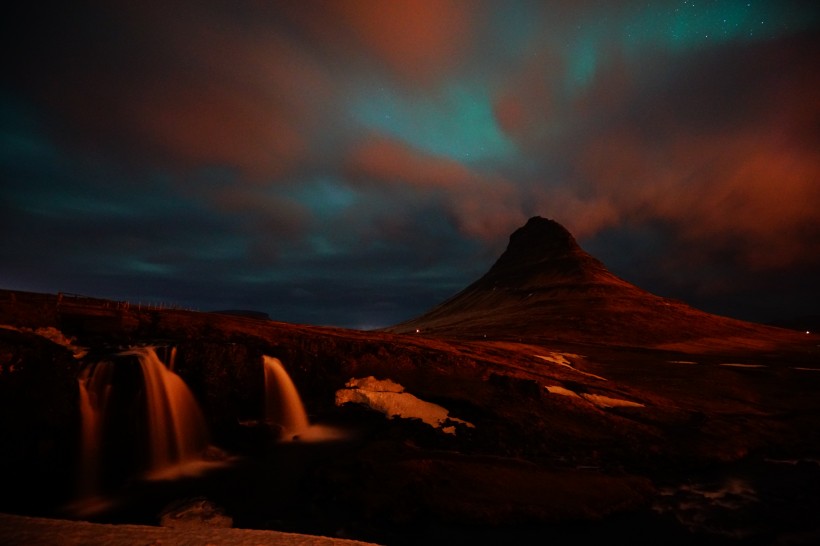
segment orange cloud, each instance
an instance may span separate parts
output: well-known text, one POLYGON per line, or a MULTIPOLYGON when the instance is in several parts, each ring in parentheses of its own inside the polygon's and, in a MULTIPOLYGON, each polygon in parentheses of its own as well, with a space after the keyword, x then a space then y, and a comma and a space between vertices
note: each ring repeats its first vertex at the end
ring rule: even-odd
POLYGON ((470 186, 477 177, 461 163, 445 158, 425 154, 398 141, 382 137, 372 137, 354 149, 347 162, 348 171, 364 183, 371 181, 380 185, 404 185, 423 190, 442 189, 458 189, 470 186))
POLYGON ((284 14, 293 25, 308 33, 313 40, 324 45, 331 54, 344 56, 347 63, 356 56, 376 61, 403 84, 415 86, 429 86, 441 79, 452 75, 472 48, 477 26, 483 13, 482 3, 465 0, 390 0, 336 0, 319 2, 301 2, 298 7, 284 8, 284 14))
POLYGON ((653 64, 634 65, 617 58, 607 69, 600 71, 588 92, 568 108, 578 128, 566 136, 564 148, 554 156, 561 165, 560 189, 542 193, 537 200, 580 237, 593 236, 604 228, 662 226, 679 248, 686 266, 721 261, 762 272, 820 263, 820 226, 816 212, 820 209, 820 103, 815 99, 820 77, 813 67, 817 48, 799 37, 792 40, 716 50, 708 57, 687 57, 669 71, 659 67, 670 59, 656 58, 653 64))
POLYGON ((520 189, 502 177, 477 173, 456 161, 423 153, 395 140, 379 137, 374 137, 364 142, 352 151, 346 163, 347 177, 351 184, 362 187, 377 188, 398 192, 409 190, 430 198, 441 200, 444 206, 454 217, 460 230, 467 235, 489 241, 495 241, 506 236, 525 219, 520 189))
POLYGON ((820 164, 817 153, 786 145, 783 136, 757 125, 748 129, 713 135, 684 133, 659 141, 646 140, 639 133, 622 128, 589 141, 576 160, 581 176, 591 186, 583 192, 596 197, 573 201, 572 221, 578 235, 593 234, 603 227, 624 223, 635 225, 660 221, 674 227, 679 241, 690 248, 699 247, 704 254, 731 251, 744 266, 755 269, 770 269, 818 261, 817 247, 820 230, 816 214, 820 207, 820 164))
POLYGON ((452 71, 463 57, 471 45, 475 4, 465 0, 440 0, 433 2, 425 0, 397 0, 386 2, 379 0, 356 0, 341 3, 343 20, 350 24, 359 39, 403 80, 410 82, 431 83, 452 71))
POLYGON ((306 140, 289 118, 276 111, 276 106, 262 97, 241 96, 228 87, 221 88, 204 85, 199 87, 166 85, 159 88, 141 90, 142 96, 133 102, 128 119, 138 136, 144 135, 146 144, 171 161, 185 166, 222 165, 233 167, 252 179, 275 176, 284 172, 306 153, 306 140))
POLYGON ((532 54, 526 64, 504 83, 494 100, 494 115, 501 129, 518 143, 520 147, 532 149, 539 145, 551 120, 556 101, 550 75, 562 71, 562 64, 559 58, 551 54, 549 48, 544 47, 539 51, 532 54))

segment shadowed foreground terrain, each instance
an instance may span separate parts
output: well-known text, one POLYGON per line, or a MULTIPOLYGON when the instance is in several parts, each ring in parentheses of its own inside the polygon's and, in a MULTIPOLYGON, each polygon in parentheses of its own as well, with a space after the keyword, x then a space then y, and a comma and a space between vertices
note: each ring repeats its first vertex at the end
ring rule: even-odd
MULTIPOLYGON (((625 539, 633 543, 698 544, 812 544, 820 541, 820 390, 820 338, 815 335, 717 317, 648 293, 612 275, 556 223, 536 217, 512 235, 508 249, 485 276, 425 315, 384 331, 359 331, 278 323, 257 316, 138 308, 119 302, 45 294, 0 292, 0 466, 4 486, 0 495, 0 512, 112 524, 160 525, 172 508, 207 501, 230 526, 348 538, 385 544, 526 543, 551 539, 625 539), (115 356, 134 346, 151 346, 191 390, 208 428, 207 471, 166 480, 144 480, 140 437, 147 432, 138 419, 139 377, 115 356), (81 379, 108 360, 114 362, 109 414, 114 422, 101 452, 118 454, 103 464, 96 509, 75 510, 84 466, 81 379), (293 439, 265 419, 268 396, 262 362, 280 361, 300 393, 311 424, 293 439), (125 404, 114 394, 131 388, 136 394, 125 404)), ((0 539, 9 532, 14 520, 0 522, 0 539)), ((198 515, 206 527, 210 516, 198 515)))

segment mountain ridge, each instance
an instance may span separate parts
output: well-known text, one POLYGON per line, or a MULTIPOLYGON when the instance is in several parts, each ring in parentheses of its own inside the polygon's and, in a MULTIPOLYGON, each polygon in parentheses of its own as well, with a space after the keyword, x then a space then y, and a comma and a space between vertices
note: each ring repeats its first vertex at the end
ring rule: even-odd
POLYGON ((794 334, 783 329, 708 313, 694 308, 683 302, 659 296, 630 283, 610 272, 603 263, 583 250, 568 230, 555 220, 534 216, 511 234, 507 248, 484 275, 456 294, 419 316, 385 329, 394 333, 422 333, 447 337, 597 342, 611 344, 655 347, 703 340, 713 344, 720 338, 739 345, 788 342, 794 334))

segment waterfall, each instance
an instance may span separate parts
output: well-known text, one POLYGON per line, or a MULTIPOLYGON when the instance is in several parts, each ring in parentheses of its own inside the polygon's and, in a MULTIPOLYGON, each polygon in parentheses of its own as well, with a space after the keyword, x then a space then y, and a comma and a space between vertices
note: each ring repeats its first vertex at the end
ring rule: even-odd
POLYGON ((95 507, 105 504, 100 500, 101 487, 99 471, 102 459, 101 454, 104 419, 111 391, 112 363, 103 361, 83 369, 78 380, 81 429, 78 494, 78 501, 72 506, 76 512, 93 511, 95 507))
POLYGON ((181 378, 162 363, 153 347, 137 347, 119 354, 133 355, 138 358, 143 374, 146 401, 149 456, 148 469, 148 477, 173 477, 183 473, 180 465, 200 459, 203 451, 208 445, 208 430, 203 416, 193 395, 181 378))
POLYGON ((277 425, 282 428, 281 439, 286 441, 297 440, 301 442, 322 442, 343 440, 348 437, 348 433, 343 430, 325 425, 311 424, 309 420, 300 396, 293 382, 279 359, 268 356, 263 356, 263 360, 265 391, 265 421, 269 424, 277 425))
POLYGON ((166 345, 162 346, 155 346, 154 348, 157 355, 170 371, 175 372, 175 366, 177 351, 177 347, 174 345, 166 345))
MULTIPOLYGON (((212 459, 219 451, 209 445, 209 434, 205 420, 193 395, 181 377, 166 367, 153 347, 136 347, 114 355, 114 359, 97 362, 84 368, 78 378, 80 421, 80 455, 78 473, 77 499, 66 508, 74 514, 87 515, 106 509, 111 501, 105 497, 106 489, 136 473, 147 479, 169 479, 196 475, 207 469, 222 465, 225 461, 202 459, 207 449, 212 459), (124 361, 119 357, 136 357, 137 367, 133 358, 124 361)), ((171 351, 169 356, 172 361, 175 354, 171 351)))
POLYGON ((292 438, 307 430, 310 426, 308 418, 299 394, 294 384, 278 358, 263 356, 265 386, 265 415, 267 422, 283 426, 283 435, 287 438, 292 438))

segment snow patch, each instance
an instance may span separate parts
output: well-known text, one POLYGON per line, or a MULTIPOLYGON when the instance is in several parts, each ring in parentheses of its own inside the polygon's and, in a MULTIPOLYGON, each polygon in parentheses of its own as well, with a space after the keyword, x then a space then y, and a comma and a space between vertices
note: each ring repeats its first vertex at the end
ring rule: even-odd
POLYGON ((554 394, 565 396, 576 397, 580 397, 576 392, 557 385, 551 386, 545 386, 545 387, 549 393, 554 394))
POLYGON ((591 377, 605 381, 607 381, 607 379, 603 377, 590 373, 579 370, 573 366, 568 357, 577 358, 584 358, 580 355, 569 353, 559 353, 553 352, 546 355, 532 355, 541 359, 570 369, 578 373, 591 377))
POLYGON ((400 393, 405 391, 403 386, 389 379, 381 380, 376 379, 373 375, 359 379, 351 378, 345 385, 346 388, 356 388, 376 392, 389 392, 400 393))
POLYGON ((644 404, 621 399, 613 398, 596 394, 578 393, 564 387, 555 385, 545 386, 545 388, 550 394, 554 394, 578 398, 582 398, 587 401, 601 408, 622 407, 645 407, 644 404))
POLYGON ((645 407, 644 404, 621 399, 613 398, 605 396, 593 394, 585 394, 580 394, 583 398, 597 406, 604 408, 619 407, 645 407))
POLYGON ((536 357, 544 360, 550 362, 560 365, 572 368, 572 364, 567 358, 568 355, 561 353, 550 353, 547 355, 535 355, 536 357))
POLYGON ((336 405, 340 406, 346 403, 354 403, 363 405, 385 414, 389 418, 420 419, 425 423, 448 434, 456 434, 456 425, 460 424, 474 429, 474 424, 450 416, 448 410, 436 404, 424 401, 405 391, 403 386, 388 379, 380 380, 371 376, 363 378, 352 378, 346 383, 345 388, 336 391, 336 405))

